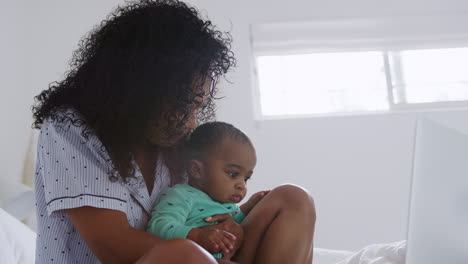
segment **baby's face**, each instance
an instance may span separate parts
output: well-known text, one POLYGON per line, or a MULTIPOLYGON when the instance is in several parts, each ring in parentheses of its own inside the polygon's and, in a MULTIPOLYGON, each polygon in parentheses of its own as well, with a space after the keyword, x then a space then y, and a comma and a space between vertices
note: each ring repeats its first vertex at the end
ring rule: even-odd
POLYGON ((256 164, 256 157, 255 150, 250 143, 246 143, 231 139, 227 137, 217 146, 207 156, 202 162, 200 185, 203 191, 209 195, 212 199, 222 203, 239 203, 245 196, 247 192, 247 182, 253 174, 253 170, 256 164))

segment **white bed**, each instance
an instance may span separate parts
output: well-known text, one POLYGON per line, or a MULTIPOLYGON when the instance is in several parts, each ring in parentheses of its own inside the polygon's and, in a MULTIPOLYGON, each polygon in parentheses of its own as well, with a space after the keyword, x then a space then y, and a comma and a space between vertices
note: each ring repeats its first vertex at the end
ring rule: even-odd
MULTIPOLYGON (((30 264, 34 263, 35 242, 35 233, 28 227, 7 212, 0 208, 0 263, 11 264, 30 264)), ((372 245, 368 246, 357 252, 316 248, 314 250, 314 264, 404 264, 405 240, 394 244, 372 245)))
POLYGON ((17 219, 2 209, 0 207, 0 263, 11 264, 19 263, 29 264, 34 263, 35 247, 35 234, 32 230, 17 219))

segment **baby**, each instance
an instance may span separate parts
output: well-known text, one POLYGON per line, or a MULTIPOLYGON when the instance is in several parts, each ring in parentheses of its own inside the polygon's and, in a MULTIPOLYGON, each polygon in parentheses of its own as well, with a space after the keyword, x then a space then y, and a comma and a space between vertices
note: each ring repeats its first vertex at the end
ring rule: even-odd
POLYGON ((247 136, 233 125, 222 122, 211 122, 199 126, 190 136, 184 147, 184 159, 186 163, 185 167, 188 177, 188 184, 178 184, 162 191, 153 210, 151 219, 148 224, 147 231, 164 239, 183 238, 191 239, 211 253, 217 258, 222 258, 225 254, 232 257, 235 237, 231 234, 225 231, 213 228, 197 228, 217 224, 205 222, 205 219, 217 214, 230 214, 235 221, 240 224, 245 217, 250 211, 269 191, 264 191, 256 193, 245 203, 239 207, 237 203, 241 202, 247 193, 247 181, 251 178, 256 162, 255 149, 247 136))

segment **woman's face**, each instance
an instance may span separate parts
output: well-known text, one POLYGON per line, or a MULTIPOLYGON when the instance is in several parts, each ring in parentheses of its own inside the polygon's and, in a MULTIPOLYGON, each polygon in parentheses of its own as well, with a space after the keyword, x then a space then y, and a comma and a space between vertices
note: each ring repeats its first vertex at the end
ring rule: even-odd
POLYGON ((145 135, 146 138, 151 144, 164 147, 170 147, 175 145, 187 136, 191 131, 197 127, 197 117, 208 99, 212 88, 212 82, 210 78, 206 78, 209 79, 200 87, 194 102, 189 107, 190 113, 186 118, 183 113, 174 112, 169 115, 167 113, 163 113, 163 117, 159 119, 159 122, 155 122, 150 124, 145 135), (179 125, 183 122, 183 125, 179 125))

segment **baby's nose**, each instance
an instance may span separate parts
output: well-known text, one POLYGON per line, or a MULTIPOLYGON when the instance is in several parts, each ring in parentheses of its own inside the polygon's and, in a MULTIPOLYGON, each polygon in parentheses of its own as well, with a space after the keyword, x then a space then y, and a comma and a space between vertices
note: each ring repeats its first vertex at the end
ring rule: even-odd
POLYGON ((240 181, 242 182, 239 182, 236 184, 236 188, 242 190, 244 190, 246 187, 246 185, 244 181, 240 181))

